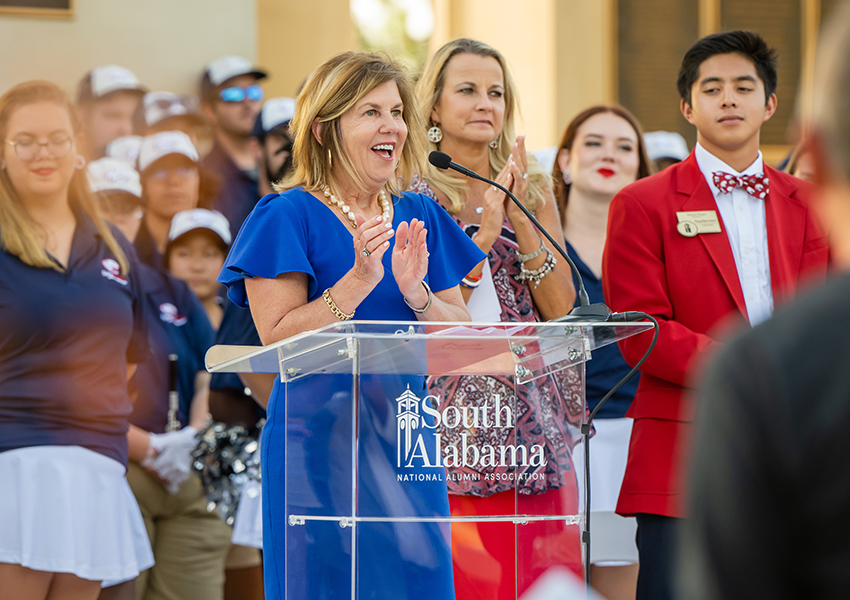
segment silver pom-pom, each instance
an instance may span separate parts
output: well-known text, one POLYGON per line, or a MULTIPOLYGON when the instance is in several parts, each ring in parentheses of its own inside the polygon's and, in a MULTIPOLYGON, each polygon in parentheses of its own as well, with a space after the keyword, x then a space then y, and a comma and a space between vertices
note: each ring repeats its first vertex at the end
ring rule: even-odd
POLYGON ((261 482, 260 458, 258 438, 264 421, 260 421, 255 431, 250 431, 240 426, 228 426, 223 423, 213 423, 197 434, 199 442, 193 453, 193 468, 199 475, 208 502, 207 509, 211 512, 217 508, 223 520, 231 526, 234 522, 243 487, 249 481, 261 482))

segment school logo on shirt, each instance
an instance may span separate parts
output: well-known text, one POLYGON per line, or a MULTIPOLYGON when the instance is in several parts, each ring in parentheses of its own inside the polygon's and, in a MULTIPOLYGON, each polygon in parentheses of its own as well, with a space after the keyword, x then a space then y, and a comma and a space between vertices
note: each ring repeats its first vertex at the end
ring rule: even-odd
MULTIPOLYGON (((481 406, 458 407, 453 405, 440 409, 440 398, 431 394, 420 400, 408 387, 397 399, 397 464, 398 468, 433 467, 467 467, 478 468, 543 466, 547 464, 543 447, 537 444, 530 446, 506 444, 498 445, 486 444, 480 445, 464 431, 482 428, 512 429, 517 425, 514 411, 498 394, 494 394, 492 403, 486 402, 481 406), (458 428, 462 431, 459 443, 444 445, 443 435, 436 430, 453 430, 458 428)), ((418 481, 427 478, 427 474, 408 475, 398 474, 398 481, 418 481)))
POLYGON ((171 303, 166 302, 159 305, 160 313, 160 319, 165 322, 179 327, 185 325, 187 321, 186 316, 179 316, 177 307, 171 303))
POLYGON ((128 280, 120 274, 120 264, 116 260, 109 258, 102 260, 102 266, 101 275, 105 278, 112 280, 124 286, 128 286, 128 280))

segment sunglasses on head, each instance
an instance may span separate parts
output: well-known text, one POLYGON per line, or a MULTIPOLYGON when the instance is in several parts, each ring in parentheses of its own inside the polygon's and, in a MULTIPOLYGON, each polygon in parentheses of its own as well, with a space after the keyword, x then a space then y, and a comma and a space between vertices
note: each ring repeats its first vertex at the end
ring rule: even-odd
POLYGON ((258 85, 253 85, 246 87, 235 86, 222 89, 219 93, 219 98, 225 102, 241 102, 247 99, 255 101, 261 101, 264 97, 264 90, 258 85))

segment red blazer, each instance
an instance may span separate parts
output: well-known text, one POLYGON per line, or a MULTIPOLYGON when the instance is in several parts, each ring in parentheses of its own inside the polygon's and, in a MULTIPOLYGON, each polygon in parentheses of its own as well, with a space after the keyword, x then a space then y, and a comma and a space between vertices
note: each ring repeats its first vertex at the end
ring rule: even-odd
MULTIPOLYGON (((610 208, 606 246, 603 257, 603 288, 606 302, 613 311, 641 311, 652 315, 660 322, 659 342, 641 369, 641 377, 636 396, 627 416, 635 419, 626 473, 616 511, 627 516, 638 512, 683 517, 683 482, 679 472, 682 441, 686 441, 696 408, 686 391, 695 365, 699 365, 718 343, 711 335, 720 322, 731 318, 746 321, 747 313, 731 246, 713 195, 692 154, 684 161, 626 187, 613 200, 610 208), (697 211, 716 210, 722 231, 686 237, 677 232, 677 211, 697 211)), ((808 188, 805 182, 765 166, 771 184, 766 204, 766 223, 771 281, 775 308, 792 297, 803 279, 823 280, 826 273, 828 257, 827 240, 816 223, 806 199, 808 188)), ((619 342, 625 360, 634 366, 648 348, 652 335, 645 333, 619 342)))

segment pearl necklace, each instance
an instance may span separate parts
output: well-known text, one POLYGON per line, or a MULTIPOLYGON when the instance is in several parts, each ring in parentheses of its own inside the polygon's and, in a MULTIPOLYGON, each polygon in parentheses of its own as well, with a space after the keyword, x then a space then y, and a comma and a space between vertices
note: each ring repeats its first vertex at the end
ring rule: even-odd
MULTIPOLYGON (((333 195, 328 187, 324 186, 322 191, 329 205, 337 207, 343 214, 346 218, 346 222, 356 230, 357 226, 354 213, 347 204, 333 195)), ((384 191, 380 189, 379 196, 380 203, 382 210, 382 217, 385 222, 390 219, 390 203, 384 191)))

